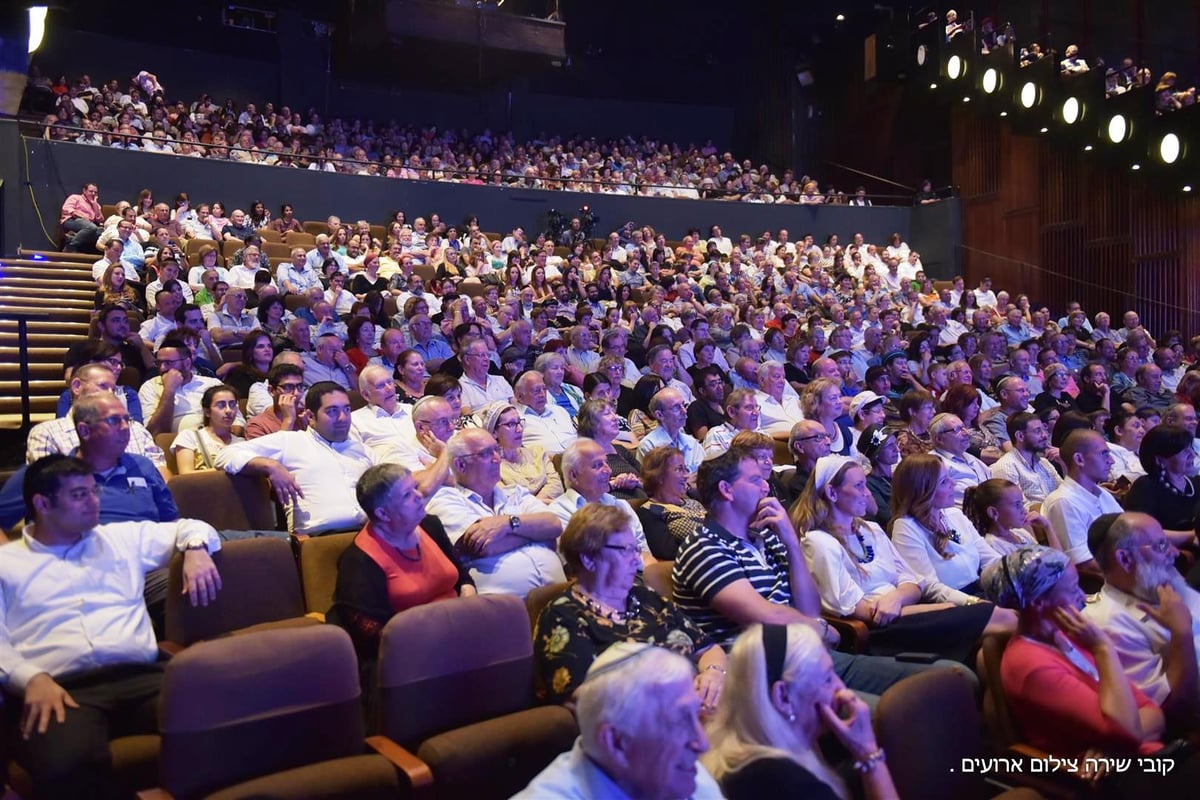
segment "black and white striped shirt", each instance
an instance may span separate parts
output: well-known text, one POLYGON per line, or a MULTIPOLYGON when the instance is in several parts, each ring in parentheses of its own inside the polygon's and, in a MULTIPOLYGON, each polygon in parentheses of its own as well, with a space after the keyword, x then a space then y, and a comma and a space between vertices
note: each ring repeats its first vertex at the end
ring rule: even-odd
POLYGON ((748 541, 735 536, 709 516, 703 525, 687 536, 680 545, 672 572, 675 602, 706 634, 723 647, 728 648, 741 630, 739 625, 714 610, 711 604, 714 597, 723 589, 741 579, 749 580, 754 589, 769 602, 790 606, 792 601, 787 548, 775 533, 768 530, 748 541))

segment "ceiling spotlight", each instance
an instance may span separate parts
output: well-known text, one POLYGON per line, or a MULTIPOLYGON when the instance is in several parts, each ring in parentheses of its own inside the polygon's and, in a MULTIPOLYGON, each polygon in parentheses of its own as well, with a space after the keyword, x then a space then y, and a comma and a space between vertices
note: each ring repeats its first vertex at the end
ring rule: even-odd
POLYGON ((970 97, 965 95, 962 99, 963 102, 966 103, 970 102, 970 97))
POLYGON ((965 72, 966 65, 964 59, 958 55, 952 55, 947 62, 947 76, 952 80, 956 80, 962 77, 965 72))
POLYGON ((1178 136, 1174 133, 1169 132, 1162 137, 1159 144, 1159 155, 1162 161, 1167 164, 1173 164, 1178 160, 1181 154, 1181 142, 1178 136))
POLYGON ((841 14, 837 14, 835 18, 836 23, 837 22, 844 22, 846 18, 845 19, 845 15, 841 14))
POLYGON ((1135 163, 1131 165, 1131 169, 1135 171, 1141 170, 1140 169, 1140 164, 1136 163, 1135 163))
POLYGON ((918 46, 916 53, 916 59, 918 66, 925 66, 929 53, 928 48, 924 43, 918 46))
POLYGON ((1190 193, 1192 190, 1192 186, 1190 185, 1185 185, 1182 187, 1182 191, 1186 193, 1190 193))
POLYGON ((1119 113, 1113 115, 1110 119, 1107 126, 1107 134, 1111 143, 1118 144, 1124 141, 1127 137, 1129 127, 1128 122, 1125 116, 1119 113))
POLYGON ((1067 98, 1063 103, 1061 111, 1062 120, 1068 125, 1072 125, 1079 121, 1082 116, 1082 106, 1078 98, 1072 96, 1067 98))
POLYGON ((938 89, 937 88, 937 84, 935 83, 931 83, 929 88, 932 90, 938 89))
POLYGON ((1042 127, 1039 132, 1044 134, 1048 132, 1048 128, 1046 127, 1042 127))
POLYGON ((1019 99, 1022 106, 1027 109, 1033 108, 1037 103, 1039 99, 1039 91, 1036 83, 1032 81, 1028 81, 1021 87, 1019 99))
POLYGON ((999 115, 1001 117, 1006 117, 1007 115, 1007 111, 1001 111, 999 115))
POLYGON ((1083 148, 1085 152, 1090 152, 1093 150, 1093 146, 1089 144, 1084 146, 1084 148, 1083 148))
POLYGON ((988 94, 994 93, 999 86, 1000 74, 998 70, 994 67, 989 67, 985 72, 982 79, 982 87, 984 92, 988 94))

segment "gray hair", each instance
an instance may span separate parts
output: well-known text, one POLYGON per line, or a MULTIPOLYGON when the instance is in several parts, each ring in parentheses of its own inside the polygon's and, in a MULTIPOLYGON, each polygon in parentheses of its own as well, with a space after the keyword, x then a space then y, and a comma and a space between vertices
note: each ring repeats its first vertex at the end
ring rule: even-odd
POLYGON ((583 464, 586 448, 590 447, 600 449, 600 445, 593 440, 585 437, 580 437, 571 442, 564 450, 561 457, 561 472, 565 483, 570 484, 570 474, 583 464))
POLYGON ((378 364, 368 364, 362 371, 359 376, 358 384, 360 393, 366 397, 368 389, 374 380, 371 376, 374 376, 381 372, 387 375, 391 374, 390 370, 378 364))
POLYGON ((383 463, 368 468, 360 477, 356 485, 355 493, 357 501, 369 518, 373 519, 375 510, 383 504, 394 485, 399 481, 411 475, 411 471, 406 467, 393 463, 383 463))
POLYGON ((547 352, 539 356, 534 363, 534 369, 538 372, 543 372, 556 360, 560 361, 565 368, 566 362, 565 356, 558 352, 547 352))
POLYGON ((95 423, 101 417, 101 408, 111 400, 120 401, 114 393, 107 391, 100 391, 77 398, 72 407, 72 414, 75 425, 95 423))
POLYGON ((930 436, 938 436, 945 432, 945 429, 950 425, 952 421, 962 421, 955 415, 947 412, 943 412, 933 416, 929 429, 930 436))
POLYGON ((757 369, 757 378, 760 384, 761 385, 766 379, 771 369, 783 369, 784 365, 777 361, 769 360, 760 364, 757 369))
POLYGON ((437 405, 439 401, 445 404, 449 407, 449 402, 444 397, 436 395, 427 395, 422 397, 414 404, 411 415, 414 420, 424 420, 424 412, 425 410, 437 405))
POLYGON ((663 689, 673 684, 692 683, 696 671, 687 659, 666 649, 645 643, 619 642, 609 647, 592 664, 583 683, 577 691, 576 713, 584 752, 594 756, 599 752, 598 735, 603 725, 609 725, 631 734, 647 733, 665 726, 662 704, 663 689))

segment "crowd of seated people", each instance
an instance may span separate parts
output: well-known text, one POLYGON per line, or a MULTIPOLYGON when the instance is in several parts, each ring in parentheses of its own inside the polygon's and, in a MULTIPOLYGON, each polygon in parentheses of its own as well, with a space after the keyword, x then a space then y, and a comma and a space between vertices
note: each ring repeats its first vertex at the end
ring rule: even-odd
MULTIPOLYGON (((854 692, 877 696, 906 677, 940 666, 971 674, 981 640, 1012 636, 1001 673, 1025 738, 1057 756, 1157 754, 1170 739, 1194 731, 1198 691, 1194 633, 1200 597, 1191 586, 1196 540, 1200 337, 1145 329, 1134 310, 1119 316, 1070 304, 1060 317, 983 279, 934 284, 899 233, 876 245, 851 230, 822 242, 783 230, 731 240, 717 227, 676 240, 634 224, 570 249, 514 231, 488 235, 472 217, 460 229, 433 214, 411 220, 398 211, 382 238, 330 217, 326 234, 240 285, 215 249, 190 266, 188 240, 166 230, 190 209, 158 214, 147 196, 112 223, 135 241, 148 206, 166 237, 132 280, 112 281, 123 252, 106 249, 93 336, 68 350, 62 416, 30 433, 27 473, 0 492, 0 523, 31 519, 20 546, 42 556, 60 540, 37 537, 69 512, 42 477, 48 457, 79 456, 65 479, 98 500, 100 520, 163 524, 177 516, 164 476, 206 470, 265 479, 297 536, 353 532, 328 619, 347 628, 368 676, 382 629, 393 614, 478 593, 542 598, 532 639, 539 695, 546 703, 576 702, 583 739, 528 791, 573 780, 635 780, 613 736, 600 736, 585 710, 614 652, 673 664, 680 715, 706 717, 714 750, 696 771, 706 740, 697 724, 625 732, 679 748, 688 787, 717 781, 728 796, 749 796, 768 781, 817 782, 841 797, 849 787, 815 742, 823 732, 840 740, 859 767, 866 797, 893 797, 885 761, 854 692), (1098 594, 1083 617, 1074 613, 1077 574, 1098 594), (129 324, 156 282, 152 308, 136 335, 129 324), (1023 680, 1040 665, 1061 677, 1023 680), (934 665, 895 656, 925 652, 934 665)), ((12 644, 55 681, 62 661, 44 660, 10 621, 12 644)), ((10 692, 31 691, 33 666, 5 668, 10 692)), ((54 692, 25 699, 54 728, 54 692)), ((238 239, 242 262, 263 267, 257 245, 238 239)))
POLYGON ((720 151, 710 139, 702 145, 671 143, 643 136, 605 139, 540 135, 531 141, 517 141, 511 133, 475 132, 399 125, 396 121, 324 118, 314 109, 303 111, 270 102, 240 106, 231 98, 220 104, 206 94, 195 100, 168 100, 156 77, 143 71, 129 80, 114 79, 96 86, 86 74, 70 82, 63 76, 52 82, 32 76, 26 105, 49 110, 43 120, 45 138, 116 148, 348 174, 603 193, 793 204, 845 203, 867 205, 865 189, 851 196, 790 169, 776 169, 720 151))

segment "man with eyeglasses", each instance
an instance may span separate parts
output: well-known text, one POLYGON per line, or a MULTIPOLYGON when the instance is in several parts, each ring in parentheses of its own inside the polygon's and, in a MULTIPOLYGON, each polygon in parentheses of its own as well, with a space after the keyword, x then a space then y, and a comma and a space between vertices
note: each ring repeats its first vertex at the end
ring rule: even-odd
POLYGON ((484 429, 470 428, 456 432, 445 445, 457 486, 440 488, 427 503, 427 512, 440 518, 450 539, 464 556, 480 593, 504 593, 523 597, 534 588, 565 580, 562 565, 555 551, 555 542, 562 529, 559 519, 538 499, 521 486, 500 486, 500 448, 495 439, 484 429))
POLYGON ((762 429, 767 433, 777 438, 788 436, 796 423, 804 418, 796 391, 787 383, 785 367, 777 361, 767 361, 758 367, 757 374, 758 381, 756 398, 760 409, 760 418, 762 429))
POLYGON ((616 497, 609 492, 612 471, 603 448, 592 439, 578 438, 566 447, 562 454, 561 469, 567 487, 565 492, 549 504, 549 510, 560 520, 564 530, 575 512, 589 503, 597 503, 622 509, 629 521, 629 530, 633 533, 643 564, 649 564, 655 561, 649 550, 641 520, 626 500, 616 497))
MULTIPOLYGON (((26 446, 26 462, 31 463, 39 458, 56 453, 70 454, 79 444, 79 437, 75 430, 73 407, 80 399, 89 395, 105 392, 114 393, 119 390, 115 377, 117 373, 112 364, 105 362, 84 364, 74 371, 67 392, 71 402, 62 417, 37 424, 30 431, 26 446)), ((154 442, 153 435, 136 419, 137 415, 125 408, 131 416, 129 443, 127 449, 129 453, 146 457, 169 479, 164 452, 154 442)), ((138 402, 135 394, 132 402, 138 402)))
POLYGON ((1093 522, 1088 534, 1090 546, 1106 580, 1099 593, 1089 601, 1082 614, 1106 632, 1129 680, 1163 708, 1169 722, 1183 729, 1194 729, 1196 716, 1200 709, 1200 680, 1197 665, 1197 652, 1200 647, 1200 594, 1188 584, 1173 564, 1179 553, 1167 538, 1160 523, 1146 513, 1105 514, 1093 522))
MULTIPOLYGON (((15 730, 10 730, 16 759, 31 774, 35 796, 47 798, 122 797, 129 793, 117 784, 107 755, 110 730, 154 734, 154 711, 165 665, 159 662, 154 631, 145 604, 143 570, 154 566, 165 568, 177 551, 183 554, 184 589, 194 606, 213 602, 222 582, 209 554, 220 549, 220 541, 212 527, 199 521, 101 523, 105 497, 91 464, 63 455, 52 455, 30 464, 21 490, 31 523, 7 549, 0 570, 0 596, 17 599, 0 606, 0 680, 14 711, 22 710, 15 730)), ((103 416, 121 416, 120 403, 111 394, 111 413, 96 411, 103 416)), ((86 423, 112 428, 106 420, 86 423)))
POLYGON ((469 341, 460 351, 463 373, 461 378, 463 414, 474 413, 490 403, 498 401, 512 402, 514 397, 513 388, 502 376, 489 374, 491 364, 489 346, 483 338, 477 338, 469 341))
POLYGON ((651 449, 661 446, 670 446, 679 449, 683 455, 685 465, 690 473, 694 474, 703 460, 704 452, 698 441, 684 430, 687 414, 687 402, 683 395, 674 388, 663 388, 653 396, 648 406, 651 414, 660 424, 642 439, 637 451, 637 458, 639 463, 651 449))
POLYGON ((308 388, 304 381, 304 371, 302 367, 292 363, 274 363, 268 374, 266 382, 271 402, 271 406, 247 419, 245 438, 250 440, 281 431, 291 431, 304 430, 306 426, 303 402, 304 393, 308 388))
POLYGON ((778 493, 778 498, 785 508, 790 508, 799 497, 819 459, 831 453, 831 437, 820 422, 815 420, 801 420, 792 427, 788 441, 788 449, 794 459, 795 468, 780 475, 775 487, 778 493))
POLYGON ((578 436, 574 422, 568 412, 556 403, 549 403, 544 377, 541 373, 531 370, 520 376, 515 385, 516 408, 525 426, 524 445, 540 447, 550 454, 562 453, 578 436))
MULTIPOLYGON (((221 384, 220 380, 197 375, 193 371, 191 351, 183 338, 169 334, 161 343, 155 357, 160 375, 145 382, 138 393, 149 432, 156 434, 201 427, 204 423, 201 399, 207 387, 221 384)), ((246 421, 240 411, 232 430, 235 435, 241 435, 246 421)))
POLYGON ((929 430, 934 446, 933 453, 941 460, 954 484, 954 500, 957 507, 962 510, 963 497, 967 488, 977 486, 984 481, 990 479, 991 474, 986 464, 981 460, 967 451, 970 444, 970 433, 963 424, 961 419, 955 415, 947 413, 940 413, 933 417, 929 430))
POLYGON ((435 395, 425 395, 411 409, 411 418, 395 425, 395 434, 377 440, 375 447, 381 461, 398 463, 410 470, 422 494, 428 497, 444 485, 451 485, 449 456, 444 445, 455 431, 455 424, 458 417, 451 403, 443 397, 435 395))
POLYGON ((355 487, 360 476, 369 467, 380 461, 373 450, 350 436, 352 421, 349 397, 345 389, 335 383, 327 381, 312 385, 305 394, 303 414, 309 426, 305 431, 282 431, 228 446, 216 458, 215 467, 232 475, 242 474, 266 477, 287 515, 289 530, 297 534, 317 535, 361 528, 366 516, 355 498, 355 487))

